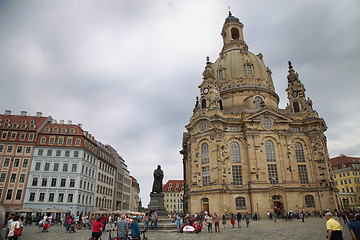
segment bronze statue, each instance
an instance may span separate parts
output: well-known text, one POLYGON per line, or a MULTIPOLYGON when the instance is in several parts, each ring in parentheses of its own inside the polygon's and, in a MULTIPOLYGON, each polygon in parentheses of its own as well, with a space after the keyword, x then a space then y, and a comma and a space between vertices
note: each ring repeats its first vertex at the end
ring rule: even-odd
POLYGON ((152 193, 161 193, 162 191, 162 182, 164 175, 163 170, 162 172, 161 167, 159 164, 158 167, 154 172, 153 177, 154 175, 154 180, 152 190, 151 194, 152 193))

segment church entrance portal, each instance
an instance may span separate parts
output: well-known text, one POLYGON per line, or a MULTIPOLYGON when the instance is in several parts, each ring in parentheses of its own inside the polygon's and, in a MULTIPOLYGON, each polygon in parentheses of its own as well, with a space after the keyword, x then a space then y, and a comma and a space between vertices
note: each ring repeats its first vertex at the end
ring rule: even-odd
POLYGON ((203 198, 202 201, 202 210, 205 211, 209 212, 209 199, 207 198, 203 198))
POLYGON ((274 209, 283 209, 282 197, 278 195, 275 195, 271 198, 273 199, 273 203, 274 209))

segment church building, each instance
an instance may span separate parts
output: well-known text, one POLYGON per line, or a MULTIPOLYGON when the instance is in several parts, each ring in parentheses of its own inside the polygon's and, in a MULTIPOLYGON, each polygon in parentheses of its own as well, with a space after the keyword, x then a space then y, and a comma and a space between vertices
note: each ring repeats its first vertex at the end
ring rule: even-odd
POLYGON ((287 77, 288 84, 287 91, 289 103, 285 109, 279 108, 279 97, 275 91, 270 69, 264 63, 262 53, 256 55, 249 51, 243 35, 243 24, 229 12, 222 29, 223 46, 218 58, 214 63, 207 59, 202 81, 199 87, 201 96, 197 98, 189 124, 185 126, 187 131, 183 135, 182 153, 185 185, 184 190, 184 212, 192 214, 207 211, 211 213, 226 214, 240 212, 257 213, 263 216, 269 211, 280 209, 289 210, 311 211, 337 208, 336 195, 330 170, 327 142, 324 133, 327 129, 326 123, 312 107, 312 101, 305 96, 305 88, 290 62, 287 77))

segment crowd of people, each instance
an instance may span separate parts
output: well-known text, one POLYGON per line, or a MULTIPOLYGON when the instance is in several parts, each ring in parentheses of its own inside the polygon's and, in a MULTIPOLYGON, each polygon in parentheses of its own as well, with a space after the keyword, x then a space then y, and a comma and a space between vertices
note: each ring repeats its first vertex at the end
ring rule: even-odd
MULTIPOLYGON (((88 229, 92 229, 92 235, 93 239, 98 239, 105 230, 107 225, 114 231, 116 231, 116 236, 121 240, 126 239, 129 235, 133 238, 138 238, 141 232, 139 222, 142 222, 144 230, 152 229, 157 231, 159 215, 153 211, 149 213, 135 215, 127 214, 109 214, 85 216, 83 215, 76 216, 68 214, 59 219, 62 227, 66 228, 66 232, 75 232, 83 228, 88 229)), ((348 228, 353 240, 360 240, 360 212, 357 210, 344 211, 330 210, 312 212, 298 211, 286 211, 282 209, 276 209, 267 213, 269 219, 276 221, 279 219, 286 221, 294 219, 300 219, 303 221, 310 216, 326 218, 327 236, 329 240, 343 239, 342 236, 343 229, 339 222, 343 222, 348 228), (336 216, 338 220, 335 220, 336 216)), ((257 213, 250 214, 237 212, 239 213, 224 214, 220 215, 216 213, 211 214, 206 211, 191 216, 187 214, 179 214, 167 215, 176 224, 178 232, 185 226, 201 227, 199 229, 206 226, 209 233, 214 232, 220 232, 220 224, 226 229, 229 220, 231 228, 242 228, 242 220, 244 223, 243 227, 250 228, 250 220, 258 220, 257 213)), ((5 225, 6 229, 5 240, 17 240, 20 235, 25 223, 23 216, 10 214, 5 225)), ((55 222, 54 218, 50 215, 44 214, 38 223, 39 227, 39 231, 49 231, 50 226, 55 222)))

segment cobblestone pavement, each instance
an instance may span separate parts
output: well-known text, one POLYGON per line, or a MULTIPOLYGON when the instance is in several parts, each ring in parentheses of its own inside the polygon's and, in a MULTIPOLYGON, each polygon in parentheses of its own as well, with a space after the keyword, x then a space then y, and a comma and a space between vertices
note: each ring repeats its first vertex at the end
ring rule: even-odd
MULTIPOLYGON (((225 229, 221 226, 221 233, 208 233, 206 227, 200 234, 190 233, 186 233, 150 231, 146 234, 150 240, 194 240, 205 240, 214 239, 218 240, 233 239, 247 239, 256 240, 269 239, 280 240, 284 239, 303 240, 324 240, 326 235, 325 218, 307 218, 303 224, 300 220, 285 221, 279 220, 276 223, 270 220, 250 221, 250 228, 232 228, 229 222, 227 224, 225 229)), ((45 240, 49 239, 54 240, 89 240, 91 234, 91 230, 85 229, 79 230, 75 233, 66 233, 64 228, 57 226, 51 227, 49 232, 39 233, 37 226, 25 226, 21 240, 45 240)), ((341 224, 344 229, 344 240, 350 240, 351 238, 348 229, 342 221, 341 224)), ((102 239, 103 240, 108 240, 108 233, 104 233, 102 239)))

